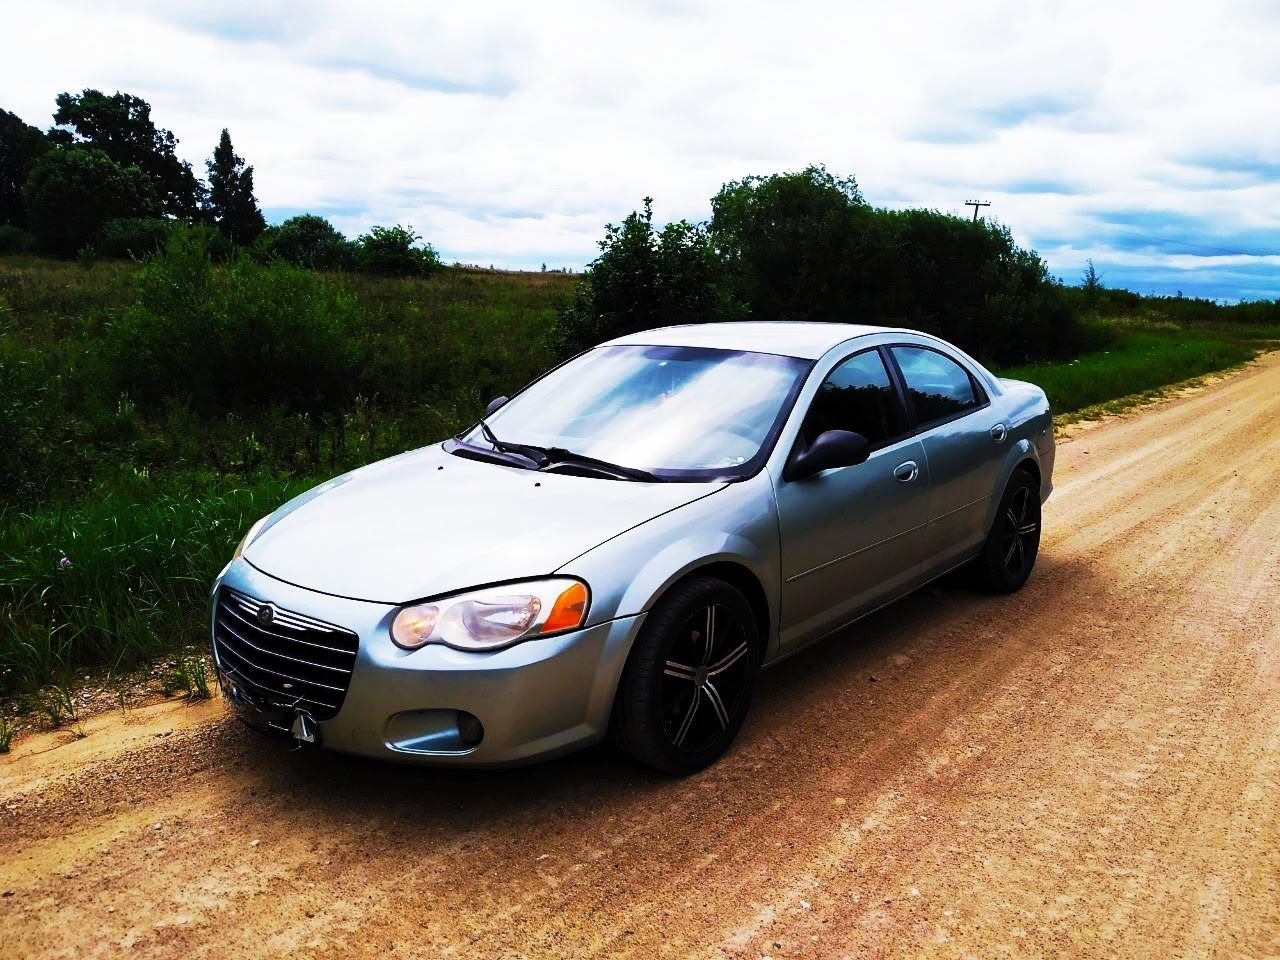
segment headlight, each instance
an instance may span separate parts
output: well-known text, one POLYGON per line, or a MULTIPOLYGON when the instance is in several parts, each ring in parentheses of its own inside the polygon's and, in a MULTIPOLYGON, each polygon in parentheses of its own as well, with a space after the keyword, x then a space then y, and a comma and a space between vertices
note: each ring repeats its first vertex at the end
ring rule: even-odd
POLYGON ((485 651, 499 649, 523 640, 578 628, 586 621, 589 597, 588 589, 582 582, 564 577, 494 587, 404 607, 397 614, 391 626, 391 638, 401 648, 412 650, 434 642, 467 651, 485 651))
POLYGON ((268 519, 270 514, 261 518, 253 524, 245 536, 240 542, 233 553, 232 561, 239 558, 247 547, 256 537, 268 519))

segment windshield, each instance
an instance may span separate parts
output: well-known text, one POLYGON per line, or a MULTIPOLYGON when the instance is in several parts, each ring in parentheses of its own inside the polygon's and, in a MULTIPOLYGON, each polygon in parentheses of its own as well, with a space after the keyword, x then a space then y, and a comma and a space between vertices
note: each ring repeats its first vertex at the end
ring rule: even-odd
MULTIPOLYGON (((801 359, 760 353, 704 348, 657 346, 610 346, 593 349, 547 374, 485 419, 502 444, 525 444, 564 450, 672 479, 695 479, 744 476, 754 471, 770 445, 810 363, 801 359)), ((459 437, 467 444, 492 449, 478 425, 459 437)))

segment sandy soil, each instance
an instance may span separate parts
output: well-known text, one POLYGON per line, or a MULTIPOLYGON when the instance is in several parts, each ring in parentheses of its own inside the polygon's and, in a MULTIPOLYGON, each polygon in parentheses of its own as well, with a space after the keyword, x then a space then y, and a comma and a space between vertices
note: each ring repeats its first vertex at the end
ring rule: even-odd
POLYGON ((904 601, 762 676, 752 714, 734 751, 711 770, 682 781, 651 775, 601 749, 521 772, 449 773, 383 765, 280 745, 241 728, 216 703, 190 708, 167 704, 91 720, 84 741, 53 734, 24 738, 0 764, 0 945, 4 957, 183 956, 387 957, 625 955, 641 956, 1280 957, 1280 354, 1197 393, 1097 427, 1062 445, 1039 566, 1026 590, 1010 598, 983 597, 948 583, 904 601))

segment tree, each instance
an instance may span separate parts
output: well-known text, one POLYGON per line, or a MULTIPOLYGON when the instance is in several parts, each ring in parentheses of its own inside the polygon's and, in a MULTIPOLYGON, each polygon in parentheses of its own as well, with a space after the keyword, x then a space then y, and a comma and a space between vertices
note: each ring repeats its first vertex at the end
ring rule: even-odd
POLYGON ((25 221, 22 199, 22 187, 35 163, 49 148, 44 134, 37 128, 27 124, 14 114, 7 111, 0 111, 0 224, 22 225, 25 221))
POLYGON ((811 166, 802 171, 768 176, 752 176, 724 185, 712 200, 711 234, 732 273, 740 298, 747 303, 753 316, 765 319, 830 320, 853 319, 862 307, 857 295, 866 293, 871 264, 864 243, 874 226, 874 212, 865 202, 853 177, 837 178, 821 166, 811 166))
POLYGON ((207 162, 209 181, 208 207, 218 228, 235 243, 245 245, 253 243, 266 227, 265 221, 257 205, 253 185, 253 167, 245 165, 244 160, 234 152, 228 130, 224 128, 211 160, 207 162))
POLYGON ((175 152, 178 141, 170 131, 156 127, 151 118, 151 105, 138 97, 120 92, 108 96, 97 89, 87 88, 80 94, 61 93, 56 97, 55 128, 49 133, 52 139, 65 145, 82 145, 99 149, 121 167, 135 166, 148 177, 164 214, 190 222, 198 216, 203 187, 194 175, 189 164, 178 159, 175 152))
POLYGON ((1086 304, 1092 309, 1096 306, 1103 288, 1100 277, 1096 270, 1093 260, 1091 258, 1087 260, 1087 267, 1082 276, 1081 286, 1084 292, 1086 304))
POLYGON ((632 211, 620 225, 607 224, 605 238, 599 242, 601 253, 577 285, 573 301, 560 312, 550 345, 561 358, 621 335, 663 325, 709 322, 736 318, 741 312, 730 296, 725 268, 704 226, 682 221, 670 223, 657 232, 653 227, 652 198, 645 197, 643 212, 632 211))
POLYGON ((101 226, 110 220, 154 217, 159 215, 161 205, 150 180, 136 165, 122 166, 97 149, 77 146, 61 146, 49 151, 33 168, 22 191, 28 219, 43 249, 64 257, 72 256, 92 239, 101 226))

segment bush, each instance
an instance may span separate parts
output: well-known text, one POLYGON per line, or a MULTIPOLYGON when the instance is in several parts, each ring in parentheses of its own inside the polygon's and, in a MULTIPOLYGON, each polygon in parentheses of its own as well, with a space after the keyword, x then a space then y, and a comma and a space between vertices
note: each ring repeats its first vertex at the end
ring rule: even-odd
POLYGON ((32 250, 35 244, 35 236, 29 232, 11 224, 0 224, 0 254, 15 254, 26 253, 32 250))
POLYGON ((307 214, 288 219, 278 226, 268 228, 258 240, 256 246, 260 258, 269 260, 275 258, 303 267, 328 270, 346 269, 353 265, 355 258, 355 247, 323 217, 307 214))
POLYGON ((140 271, 138 299, 117 324, 116 357, 124 386, 145 399, 182 398, 203 414, 281 404, 296 410, 332 410, 357 394, 356 372, 362 355, 366 319, 354 298, 330 286, 310 272, 281 262, 263 265, 240 253, 223 266, 213 265, 204 236, 196 230, 174 233, 164 251, 140 271))
POLYGON ((393 227, 373 226, 369 233, 358 238, 356 259, 359 270, 372 275, 410 277, 427 275, 442 265, 436 251, 429 244, 417 245, 421 237, 414 232, 411 226, 407 228, 397 225, 393 227))
POLYGON ((98 256, 114 259, 142 259, 162 249, 175 226, 175 221, 158 218, 111 219, 98 230, 95 246, 98 256))

